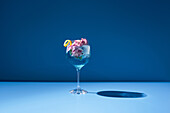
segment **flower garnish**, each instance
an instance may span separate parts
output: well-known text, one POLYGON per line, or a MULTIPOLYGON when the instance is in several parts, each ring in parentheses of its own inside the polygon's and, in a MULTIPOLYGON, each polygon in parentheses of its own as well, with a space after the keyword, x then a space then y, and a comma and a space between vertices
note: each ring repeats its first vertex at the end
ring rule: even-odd
POLYGON ((86 39, 85 38, 81 38, 81 40, 74 40, 72 44, 71 40, 66 40, 64 44, 64 47, 66 44, 67 48, 67 53, 68 51, 71 56, 79 59, 82 60, 83 56, 83 51, 82 47, 83 45, 87 45, 88 43, 86 39), (71 44, 68 44, 69 43, 71 44))

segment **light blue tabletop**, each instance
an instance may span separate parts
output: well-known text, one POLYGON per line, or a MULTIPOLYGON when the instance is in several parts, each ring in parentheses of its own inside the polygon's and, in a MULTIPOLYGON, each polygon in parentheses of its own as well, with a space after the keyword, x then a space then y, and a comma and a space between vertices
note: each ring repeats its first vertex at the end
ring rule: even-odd
POLYGON ((73 95, 68 92, 76 87, 76 83, 70 82, 39 82, 0 82, 0 113, 170 113, 170 83, 156 82, 150 82, 152 83, 144 82, 124 82, 126 83, 120 82, 89 82, 81 83, 81 87, 85 89, 90 92, 105 91, 126 91, 146 93, 147 97, 141 98, 120 98, 106 97, 100 96, 94 93, 89 93, 85 95, 73 95))

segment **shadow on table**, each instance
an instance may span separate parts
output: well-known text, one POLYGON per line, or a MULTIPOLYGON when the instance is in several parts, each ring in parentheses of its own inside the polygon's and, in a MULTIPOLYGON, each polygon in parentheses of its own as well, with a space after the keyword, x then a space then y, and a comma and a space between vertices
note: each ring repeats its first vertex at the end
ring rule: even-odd
POLYGON ((93 94, 91 93, 96 94, 101 96, 110 97, 125 98, 142 98, 148 96, 146 94, 138 92, 134 92, 122 91, 101 91, 97 92, 87 92, 89 93, 93 94))

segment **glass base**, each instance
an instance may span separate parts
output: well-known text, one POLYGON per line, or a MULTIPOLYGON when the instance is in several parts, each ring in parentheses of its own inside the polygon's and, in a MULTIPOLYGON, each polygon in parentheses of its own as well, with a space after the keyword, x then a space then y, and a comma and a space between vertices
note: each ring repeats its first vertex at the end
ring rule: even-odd
POLYGON ((78 89, 74 89, 69 92, 72 94, 84 94, 89 93, 87 91, 80 88, 76 88, 78 89))

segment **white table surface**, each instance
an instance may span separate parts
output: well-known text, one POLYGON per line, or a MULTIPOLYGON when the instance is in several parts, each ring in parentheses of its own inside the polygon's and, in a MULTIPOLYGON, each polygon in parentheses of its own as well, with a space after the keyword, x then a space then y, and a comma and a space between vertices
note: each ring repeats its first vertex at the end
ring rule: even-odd
POLYGON ((114 82, 91 82, 81 83, 81 87, 91 92, 104 91, 124 91, 139 92, 147 94, 147 97, 143 98, 119 98, 105 97, 90 93, 85 95, 73 95, 67 92, 75 87, 77 83, 69 82, 13 82, 0 82, 0 113, 170 113, 170 83, 166 82, 167 83, 159 82, 149 82, 151 83, 145 82, 114 82))

